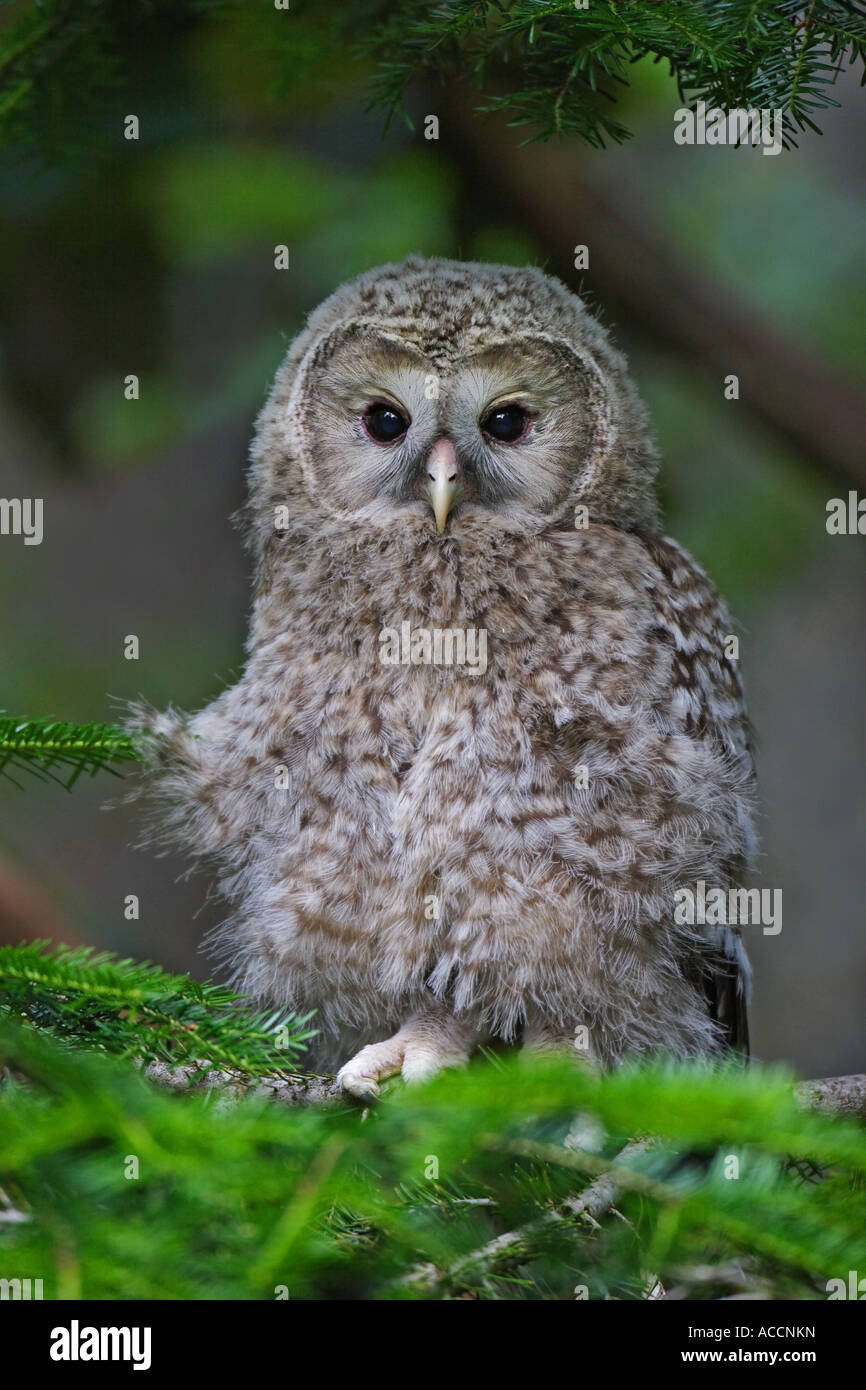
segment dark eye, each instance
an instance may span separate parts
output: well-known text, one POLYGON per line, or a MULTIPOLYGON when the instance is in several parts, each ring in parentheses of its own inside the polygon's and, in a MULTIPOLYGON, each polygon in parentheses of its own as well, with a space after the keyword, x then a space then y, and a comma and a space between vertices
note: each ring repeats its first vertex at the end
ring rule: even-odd
POLYGON ((372 404, 364 414, 364 424, 368 434, 377 442, 385 444, 396 441, 407 431, 409 420, 395 407, 380 402, 372 404))
POLYGON ((511 443, 515 442, 524 436, 528 431, 530 420, 528 412, 517 404, 508 404, 493 409, 481 422, 482 431, 496 441, 511 443))

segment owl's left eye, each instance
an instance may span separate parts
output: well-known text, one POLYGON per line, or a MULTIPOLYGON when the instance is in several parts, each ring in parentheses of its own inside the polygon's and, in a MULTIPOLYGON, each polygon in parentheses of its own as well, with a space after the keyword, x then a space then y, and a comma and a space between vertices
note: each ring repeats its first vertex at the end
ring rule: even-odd
POLYGON ((369 436, 377 443, 386 444, 395 442, 405 434, 409 423, 407 417, 394 406, 381 402, 374 402, 366 410, 363 417, 364 426, 369 436))
POLYGON ((493 408, 481 421, 481 430, 497 442, 513 443, 525 437, 530 428, 531 418, 528 411, 518 404, 511 403, 493 408))

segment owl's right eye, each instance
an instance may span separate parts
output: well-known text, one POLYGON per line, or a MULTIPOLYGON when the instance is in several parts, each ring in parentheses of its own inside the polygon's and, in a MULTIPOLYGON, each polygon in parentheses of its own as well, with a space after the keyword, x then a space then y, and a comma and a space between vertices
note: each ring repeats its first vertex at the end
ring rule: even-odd
POLYGON ((373 402, 364 413, 363 422, 367 434, 377 443, 389 444, 397 441, 405 434, 409 424, 408 418, 393 405, 381 402, 373 402))

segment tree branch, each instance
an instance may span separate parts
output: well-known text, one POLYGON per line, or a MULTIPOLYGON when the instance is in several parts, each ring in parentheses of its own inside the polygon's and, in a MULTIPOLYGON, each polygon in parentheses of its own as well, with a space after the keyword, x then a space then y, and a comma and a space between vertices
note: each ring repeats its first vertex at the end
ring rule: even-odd
POLYGON ((829 1113, 859 1117, 866 1120, 866 1073, 848 1075, 802 1082, 795 1089, 796 1098, 805 1106, 829 1113))
MULTIPOLYGON (((150 1062, 143 1068, 145 1076, 161 1085, 180 1091, 220 1091, 228 1103, 250 1096, 264 1097, 290 1105, 320 1103, 340 1098, 343 1094, 333 1077, 299 1073, 267 1075, 252 1077, 225 1069, 215 1069, 206 1061, 172 1066, 162 1062, 150 1062)), ((866 1073, 804 1081, 795 1086, 795 1095, 804 1106, 842 1115, 866 1117, 866 1073)), ((630 1146, 621 1156, 633 1157, 637 1150, 630 1146)), ((592 1214, 591 1203, 587 1210, 592 1214)))
POLYGON ((586 177, 573 146, 549 144, 519 147, 516 133, 500 120, 480 122, 465 91, 450 86, 435 95, 443 146, 460 174, 464 191, 474 213, 502 208, 530 233, 550 259, 550 269, 567 283, 575 285, 574 245, 587 244, 591 256, 587 285, 613 321, 644 332, 655 346, 662 345, 699 367, 719 387, 727 373, 739 375, 743 403, 781 439, 841 485, 866 491, 866 395, 858 384, 828 366, 819 355, 791 341, 785 332, 737 298, 729 289, 717 287, 658 234, 639 213, 640 203, 630 188, 628 198, 617 196, 586 177))
MULTIPOLYGON (((541 1239, 559 1226, 584 1220, 595 1223, 610 1210, 619 1190, 617 1176, 632 1159, 641 1155, 650 1146, 651 1140, 641 1140, 628 1143, 584 1190, 536 1220, 516 1230, 501 1234, 440 1271, 433 1265, 424 1265, 414 1270, 404 1280, 405 1285, 426 1294, 465 1284, 468 1279, 486 1279, 526 1260, 541 1239)), ((583 1155, 584 1163, 595 1157, 583 1155)))

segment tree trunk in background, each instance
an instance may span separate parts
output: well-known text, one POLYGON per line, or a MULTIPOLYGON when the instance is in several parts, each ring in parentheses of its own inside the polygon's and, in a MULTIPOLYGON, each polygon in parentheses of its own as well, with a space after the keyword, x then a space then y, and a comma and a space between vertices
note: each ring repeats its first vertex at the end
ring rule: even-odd
POLYGON ((465 92, 444 88, 436 94, 444 149, 460 175, 468 209, 483 209, 486 219, 496 208, 525 228, 549 258, 550 270, 571 285, 586 273, 585 288, 597 297, 608 319, 645 333, 653 342, 698 365, 721 391, 725 375, 738 375, 742 401, 785 443, 831 477, 839 487, 866 490, 866 391, 788 337, 785 332, 686 262, 635 211, 635 205, 590 181, 573 143, 519 145, 520 134, 500 120, 482 121, 465 92), (590 272, 574 271, 574 245, 589 246, 590 272))

